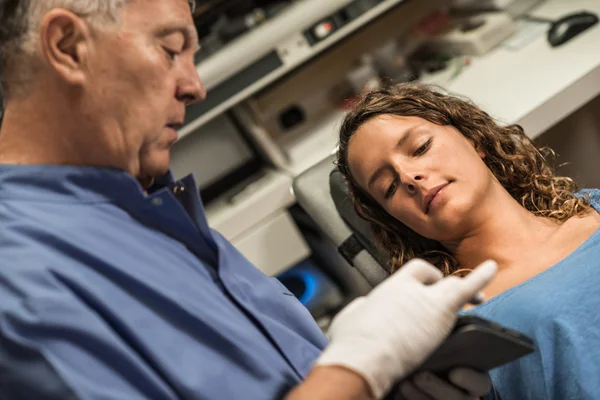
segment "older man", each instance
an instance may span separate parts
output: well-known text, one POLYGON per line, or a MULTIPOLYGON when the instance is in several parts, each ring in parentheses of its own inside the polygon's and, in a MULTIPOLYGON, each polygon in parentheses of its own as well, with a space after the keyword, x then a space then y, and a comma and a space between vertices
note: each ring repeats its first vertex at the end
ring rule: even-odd
MULTIPOLYGON (((208 227, 192 176, 175 182, 168 176, 169 150, 184 119, 185 106, 206 97, 193 61, 198 42, 190 10, 194 2, 177 0, 0 0, 0 61, 6 108, 0 135, 0 399, 279 399, 358 399, 384 396, 394 382, 408 375, 449 333, 459 308, 477 293, 495 273, 495 265, 481 268, 466 279, 442 280, 438 271, 424 262, 415 262, 343 312, 334 321, 330 345, 307 312, 277 280, 265 276, 246 261, 225 239, 208 227)), ((407 398, 459 398, 487 391, 487 377, 470 371, 456 371, 451 378, 466 391, 429 375, 403 386, 407 398)))

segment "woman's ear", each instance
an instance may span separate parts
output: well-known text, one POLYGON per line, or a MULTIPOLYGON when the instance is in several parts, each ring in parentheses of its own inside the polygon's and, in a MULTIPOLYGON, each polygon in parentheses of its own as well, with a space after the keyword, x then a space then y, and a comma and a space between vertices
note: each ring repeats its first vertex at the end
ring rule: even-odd
POLYGON ((484 160, 486 157, 487 156, 481 145, 479 143, 475 143, 472 139, 468 139, 468 140, 474 148, 481 159, 484 160))

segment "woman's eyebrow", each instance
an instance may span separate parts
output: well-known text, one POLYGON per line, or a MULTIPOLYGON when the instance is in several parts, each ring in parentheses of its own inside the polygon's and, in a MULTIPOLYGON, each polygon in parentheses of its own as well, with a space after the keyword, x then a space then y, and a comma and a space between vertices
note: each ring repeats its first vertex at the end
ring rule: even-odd
POLYGON ((408 140, 413 133, 423 125, 417 125, 409 128, 403 133, 396 146, 396 148, 399 148, 405 145, 408 140))
POLYGON ((374 184, 385 171, 390 169, 392 168, 388 165, 384 165, 377 169, 374 173, 369 180, 368 184, 368 188, 370 191, 373 184, 374 184))
MULTIPOLYGON (((416 125, 409 128, 404 132, 399 140, 396 145, 396 148, 400 148, 405 145, 410 138, 413 133, 423 125, 421 123, 420 125, 416 125)), ((372 186, 379 178, 384 171, 390 167, 388 166, 382 166, 375 171, 371 177, 368 182, 367 188, 370 190, 372 186)))

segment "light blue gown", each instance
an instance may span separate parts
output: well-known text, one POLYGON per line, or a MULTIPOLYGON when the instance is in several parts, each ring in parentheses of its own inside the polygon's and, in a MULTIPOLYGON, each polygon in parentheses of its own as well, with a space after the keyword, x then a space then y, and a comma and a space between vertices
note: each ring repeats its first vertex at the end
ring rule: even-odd
MULTIPOLYGON (((600 399, 600 230, 598 230, 570 255, 544 272, 504 292, 468 312, 495 321, 508 327, 521 331, 535 340, 537 348, 534 353, 491 372, 491 377, 497 393, 502 400, 549 400, 600 399)), ((594 208, 600 212, 600 190, 581 191, 589 194, 594 208)), ((491 399, 499 397, 492 394, 491 399)))

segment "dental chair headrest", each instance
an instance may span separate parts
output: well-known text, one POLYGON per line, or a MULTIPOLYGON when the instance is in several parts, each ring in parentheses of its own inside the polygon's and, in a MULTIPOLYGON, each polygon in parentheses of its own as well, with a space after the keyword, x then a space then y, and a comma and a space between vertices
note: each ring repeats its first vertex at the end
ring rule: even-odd
MULTIPOLYGON (((341 172, 336 167, 331 171, 329 181, 331 196, 338 212, 342 218, 354 233, 355 238, 377 261, 388 273, 392 270, 389 258, 378 249, 369 223, 360 217, 355 211, 351 201, 348 195, 348 188, 341 172)), ((340 252, 346 257, 345 252, 351 257, 353 248, 345 249, 343 244, 340 248, 340 252)), ((345 246, 352 247, 352 241, 345 246)))

